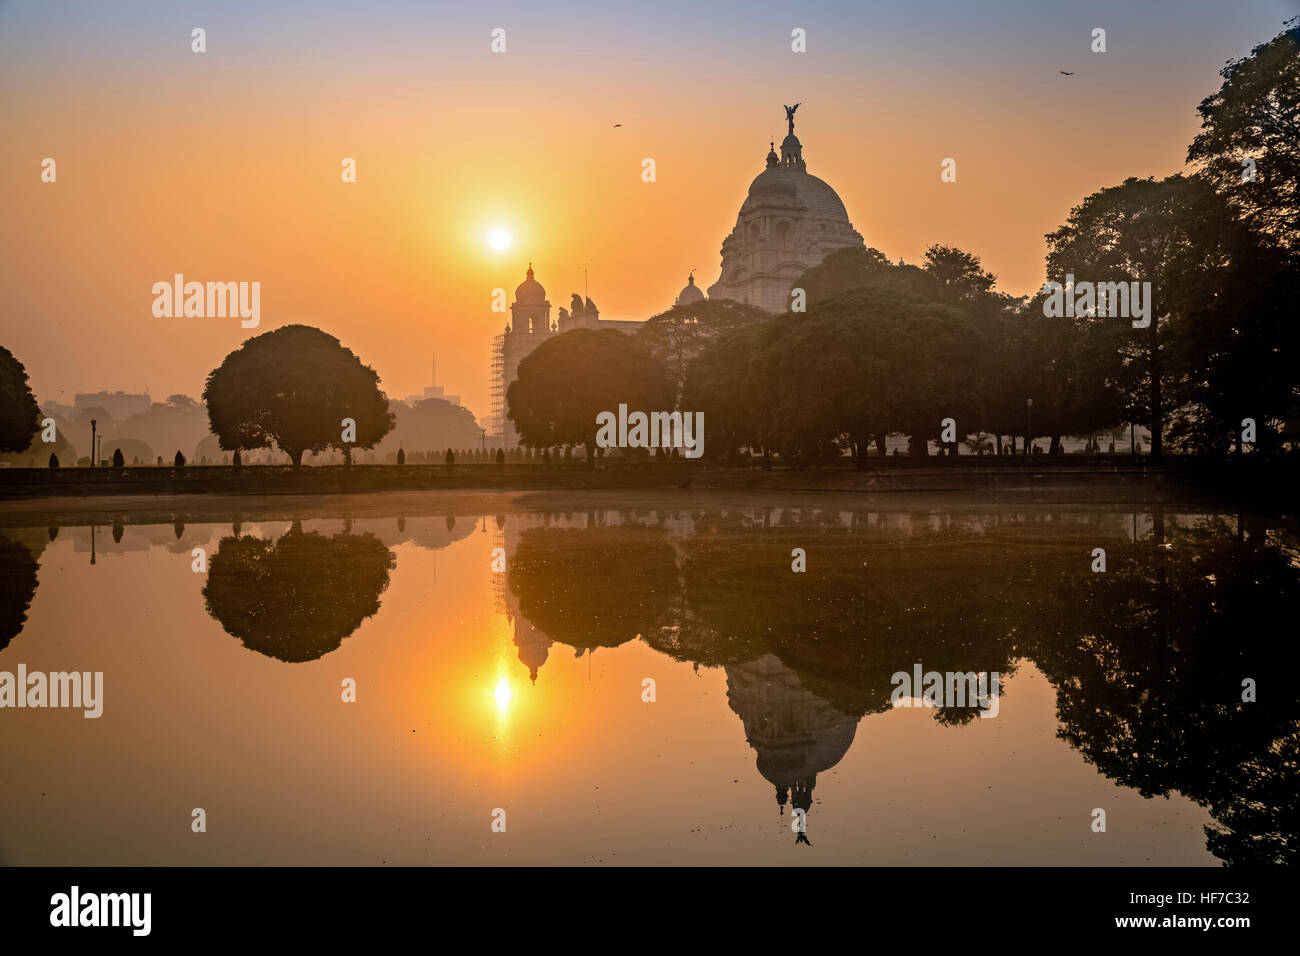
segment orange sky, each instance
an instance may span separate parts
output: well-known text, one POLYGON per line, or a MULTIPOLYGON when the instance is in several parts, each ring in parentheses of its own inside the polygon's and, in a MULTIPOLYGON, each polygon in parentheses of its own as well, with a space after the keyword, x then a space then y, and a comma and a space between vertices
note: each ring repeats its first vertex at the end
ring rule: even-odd
POLYGON ((1278 32, 1286 5, 1260 0, 1223 11, 1191 2, 1177 24, 1122 3, 1083 15, 1027 9, 1014 21, 962 11, 934 19, 889 2, 872 11, 815 10, 806 14, 809 54, 789 53, 790 16, 759 6, 742 29, 712 12, 681 19, 627 13, 596 22, 574 9, 540 25, 520 11, 422 23, 420 5, 379 5, 368 20, 331 9, 312 17, 262 14, 253 7, 202 13, 144 8, 112 18, 92 5, 75 9, 96 23, 77 31, 39 5, 11 4, 0 11, 0 73, 5 139, 0 176, 5 221, 0 276, 6 295, 1 341, 25 363, 40 401, 106 388, 199 395, 205 375, 247 336, 293 322, 318 324, 378 369, 387 393, 398 398, 428 385, 430 355, 438 353, 438 382, 486 417, 489 345, 505 318, 488 311, 493 288, 517 286, 530 259, 555 308, 566 304, 590 264, 590 294, 607 318, 643 319, 669 306, 692 267, 704 287, 717 279, 720 247, 772 137, 784 135, 783 103, 803 102, 796 120, 809 170, 836 188, 868 245, 914 262, 932 242, 955 244, 979 254, 1005 291, 1025 293, 1042 282, 1043 238, 1083 196, 1130 176, 1177 172, 1199 123, 1193 107, 1218 86, 1217 68, 1278 32), (198 281, 261 281, 262 326, 244 331, 236 319, 156 319, 151 285, 178 272, 198 281), (1089 30, 1098 16, 1109 25, 1109 52, 1088 53, 1089 30), (488 31, 499 21, 509 30, 506 55, 488 53, 488 31), (493 225, 511 231, 513 248, 494 253, 484 238, 493 225), (189 52, 189 29, 202 21, 210 32, 207 54, 189 52), (938 164, 949 155, 958 162, 958 183, 941 184, 938 164), (339 181, 344 156, 358 160, 358 183, 339 181), (40 162, 56 158, 58 182, 40 182, 40 162), (642 158, 656 159, 657 183, 641 182, 642 158))

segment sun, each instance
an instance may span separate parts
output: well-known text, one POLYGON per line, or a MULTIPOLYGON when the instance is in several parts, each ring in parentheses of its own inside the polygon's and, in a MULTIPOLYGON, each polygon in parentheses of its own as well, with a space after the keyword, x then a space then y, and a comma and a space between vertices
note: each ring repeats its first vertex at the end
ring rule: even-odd
POLYGON ((502 252, 508 249, 512 243, 512 238, 509 232, 505 228, 499 227, 494 227, 489 232, 487 238, 488 245, 496 252, 502 252))

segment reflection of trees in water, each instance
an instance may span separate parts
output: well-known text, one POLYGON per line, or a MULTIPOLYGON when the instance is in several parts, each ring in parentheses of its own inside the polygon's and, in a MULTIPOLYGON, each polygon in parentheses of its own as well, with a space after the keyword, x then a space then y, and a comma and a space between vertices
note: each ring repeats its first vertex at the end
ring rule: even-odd
MULTIPOLYGON (((1035 625, 1047 584, 1081 565, 1096 542, 1118 540, 1118 518, 1106 539, 1092 520, 1040 528, 1015 519, 966 521, 922 514, 891 525, 869 522, 866 515, 803 510, 775 516, 770 512, 701 512, 688 517, 693 534, 673 539, 661 517, 656 524, 600 525, 592 518, 585 528, 535 527, 522 532, 509 565, 509 587, 523 616, 547 637, 580 648, 618 645, 640 634, 651 646, 677 659, 707 665, 741 664, 772 654, 797 672, 802 682, 844 712, 857 715, 889 709, 893 674, 921 662, 927 670, 1013 674, 1024 630, 1035 625), (808 551, 807 571, 791 571, 791 551, 798 546, 808 551)), ((975 717, 977 707, 934 709, 939 721, 959 724, 975 717)))
POLYGON ((26 620, 26 616, 37 587, 38 564, 29 547, 0 534, 0 581, 4 582, 0 589, 0 651, 9 645, 11 640, 21 632, 26 620))
POLYGON ((1150 797, 1176 791, 1208 808, 1216 822, 1207 828, 1208 849, 1227 862, 1298 862, 1296 835, 1300 830, 1300 697, 1294 683, 1300 656, 1292 635, 1300 601, 1300 577, 1292 557, 1260 536, 1240 537, 1224 521, 1207 521, 1194 528, 1168 527, 1158 519, 1153 537, 1108 556, 1107 573, 1074 575, 1056 589, 1051 608, 1058 622, 1053 637, 1036 645, 1030 653, 1058 690, 1059 734, 1107 776, 1150 797), (1242 681, 1250 677, 1258 683, 1258 701, 1242 702, 1242 681))
POLYGON ((586 528, 539 527, 523 530, 508 566, 509 587, 520 617, 516 641, 534 676, 552 639, 583 650, 620 645, 640 635, 652 645, 682 659, 725 665, 729 705, 743 722, 746 739, 756 753, 758 772, 773 785, 778 805, 809 811, 818 774, 834 766, 848 752, 859 717, 847 715, 801 683, 799 674, 772 654, 763 652, 764 642, 752 634, 739 641, 725 637, 731 630, 697 623, 684 596, 678 553, 663 529, 663 522, 600 526, 596 515, 588 515, 586 528), (688 647, 692 657, 682 657, 688 647))
MULTIPOLYGON (((798 673, 802 682, 844 712, 857 715, 884 711, 891 706, 892 675, 921 661, 926 671, 1013 673, 1018 632, 1026 610, 1018 594, 1049 566, 1060 569, 1072 557, 1064 547, 1014 566, 999 535, 974 535, 959 522, 931 528, 928 521, 893 528, 842 520, 836 513, 803 513, 763 524, 740 517, 707 516, 683 547, 687 618, 665 652, 694 654, 701 643, 743 660, 771 653, 798 673), (791 571, 791 551, 802 547, 807 555, 807 571, 791 571)), ((972 707, 934 709, 935 720, 964 723, 978 712, 972 707)))
MULTIPOLYGON (((1300 608, 1300 562, 1258 531, 1217 519, 1189 528, 1152 514, 1151 538, 1132 543, 1122 515, 899 516, 765 510, 692 514, 690 534, 676 539, 659 526, 525 530, 510 567, 510 584, 522 613, 541 633, 578 647, 615 646, 640 633, 651 646, 679 660, 727 667, 729 697, 769 778, 801 799, 839 741, 850 741, 858 717, 889 708, 893 674, 920 660, 927 671, 1012 673, 1019 657, 1033 659, 1057 689, 1060 735, 1103 773, 1147 796, 1177 791, 1211 809, 1208 848, 1227 862, 1296 860, 1294 834, 1300 831, 1300 694, 1288 683, 1300 656, 1286 630, 1300 608), (1241 681, 1249 676, 1261 683, 1258 703, 1241 703, 1241 681), (1092 548, 1107 549, 1108 572, 1090 572, 1092 548), (807 549, 807 572, 791 572, 791 549, 807 549)), ((963 723, 978 713, 974 707, 935 709, 940 723, 963 723)))
POLYGON ((579 653, 599 647, 614 647, 641 636, 657 624, 679 587, 673 550, 661 531, 636 525, 574 529, 538 527, 524 530, 508 567, 509 590, 518 598, 519 613, 553 640, 573 646, 579 653))
POLYGON ((276 542, 252 536, 223 538, 210 560, 207 583, 203 590, 207 612, 249 649, 290 663, 317 659, 334 649, 379 609, 379 597, 388 585, 390 571, 395 567, 395 555, 373 535, 303 533, 298 523, 276 542))

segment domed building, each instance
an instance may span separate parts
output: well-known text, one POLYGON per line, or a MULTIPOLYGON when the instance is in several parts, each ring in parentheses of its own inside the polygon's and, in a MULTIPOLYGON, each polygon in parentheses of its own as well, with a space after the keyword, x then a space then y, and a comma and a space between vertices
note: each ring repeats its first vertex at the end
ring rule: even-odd
POLYGON ((681 291, 674 302, 674 306, 690 305, 705 300, 705 294, 694 282, 693 272, 688 277, 688 284, 681 291))
POLYGON ((801 142, 794 134, 794 113, 799 104, 786 108, 789 130, 778 157, 773 143, 766 158, 766 168, 752 181, 734 227, 721 246, 721 275, 708 290, 709 299, 728 298, 778 314, 789 310, 789 293, 795 281, 808 269, 820 264, 829 254, 843 248, 865 248, 863 237, 853 228, 842 200, 826 182, 808 173, 801 142))
POLYGON ((630 334, 640 327, 640 322, 602 319, 592 298, 572 294, 570 309, 560 308, 556 319, 551 319, 551 306, 543 286, 536 279, 530 262, 524 280, 516 287, 510 322, 493 340, 490 369, 492 407, 487 438, 495 445, 513 450, 519 443, 519 436, 506 413, 506 393, 511 383, 516 380, 519 363, 546 339, 576 328, 610 328, 630 334))

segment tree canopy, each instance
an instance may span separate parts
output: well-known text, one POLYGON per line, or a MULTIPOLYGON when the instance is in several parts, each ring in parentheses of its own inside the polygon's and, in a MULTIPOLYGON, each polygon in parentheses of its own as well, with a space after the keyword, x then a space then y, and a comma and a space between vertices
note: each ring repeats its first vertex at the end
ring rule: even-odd
POLYGON ((1119 186, 1105 188, 1091 195, 1071 210, 1065 224, 1048 236, 1047 272, 1051 280, 1064 283, 1068 275, 1091 282, 1151 283, 1149 327, 1136 329, 1124 318, 1096 315, 1115 335, 1113 349, 1121 364, 1135 366, 1136 374, 1124 377, 1130 387, 1130 407, 1136 419, 1148 425, 1152 436, 1152 456, 1158 458, 1163 451, 1163 429, 1168 412, 1166 394, 1179 370, 1166 359, 1170 339, 1177 335, 1191 311, 1218 295, 1244 235, 1227 206, 1205 181, 1179 174, 1162 180, 1129 178, 1119 186))
POLYGON ((638 340, 613 329, 576 329, 546 340, 520 362, 517 377, 507 391, 507 410, 524 444, 540 447, 584 445, 589 463, 593 459, 598 413, 616 412, 620 403, 641 411, 671 410, 675 407, 674 390, 663 362, 645 349, 638 340))
POLYGON ((356 428, 354 447, 372 448, 394 427, 394 416, 379 385, 379 375, 330 334, 306 325, 289 325, 249 339, 209 375, 203 394, 213 432, 224 450, 278 447, 289 455, 295 468, 299 468, 304 452, 346 447, 341 439, 344 418, 354 420, 356 428))
POLYGON ((39 428, 40 410, 30 387, 25 366, 7 349, 0 345, 0 452, 21 452, 29 447, 39 428))
POLYGON ((635 335, 638 341, 652 354, 663 362, 678 391, 684 386, 687 365, 697 357, 708 343, 767 318, 768 314, 758 308, 726 299, 706 300, 675 306, 647 320, 635 335))
POLYGON ((1220 72, 1224 82, 1217 92, 1205 98, 1198 107, 1203 127, 1188 149, 1187 161, 1202 164, 1203 174, 1239 212, 1248 226, 1283 247, 1300 253, 1300 19, 1293 19, 1281 34, 1253 49, 1249 57, 1229 61, 1220 72))

